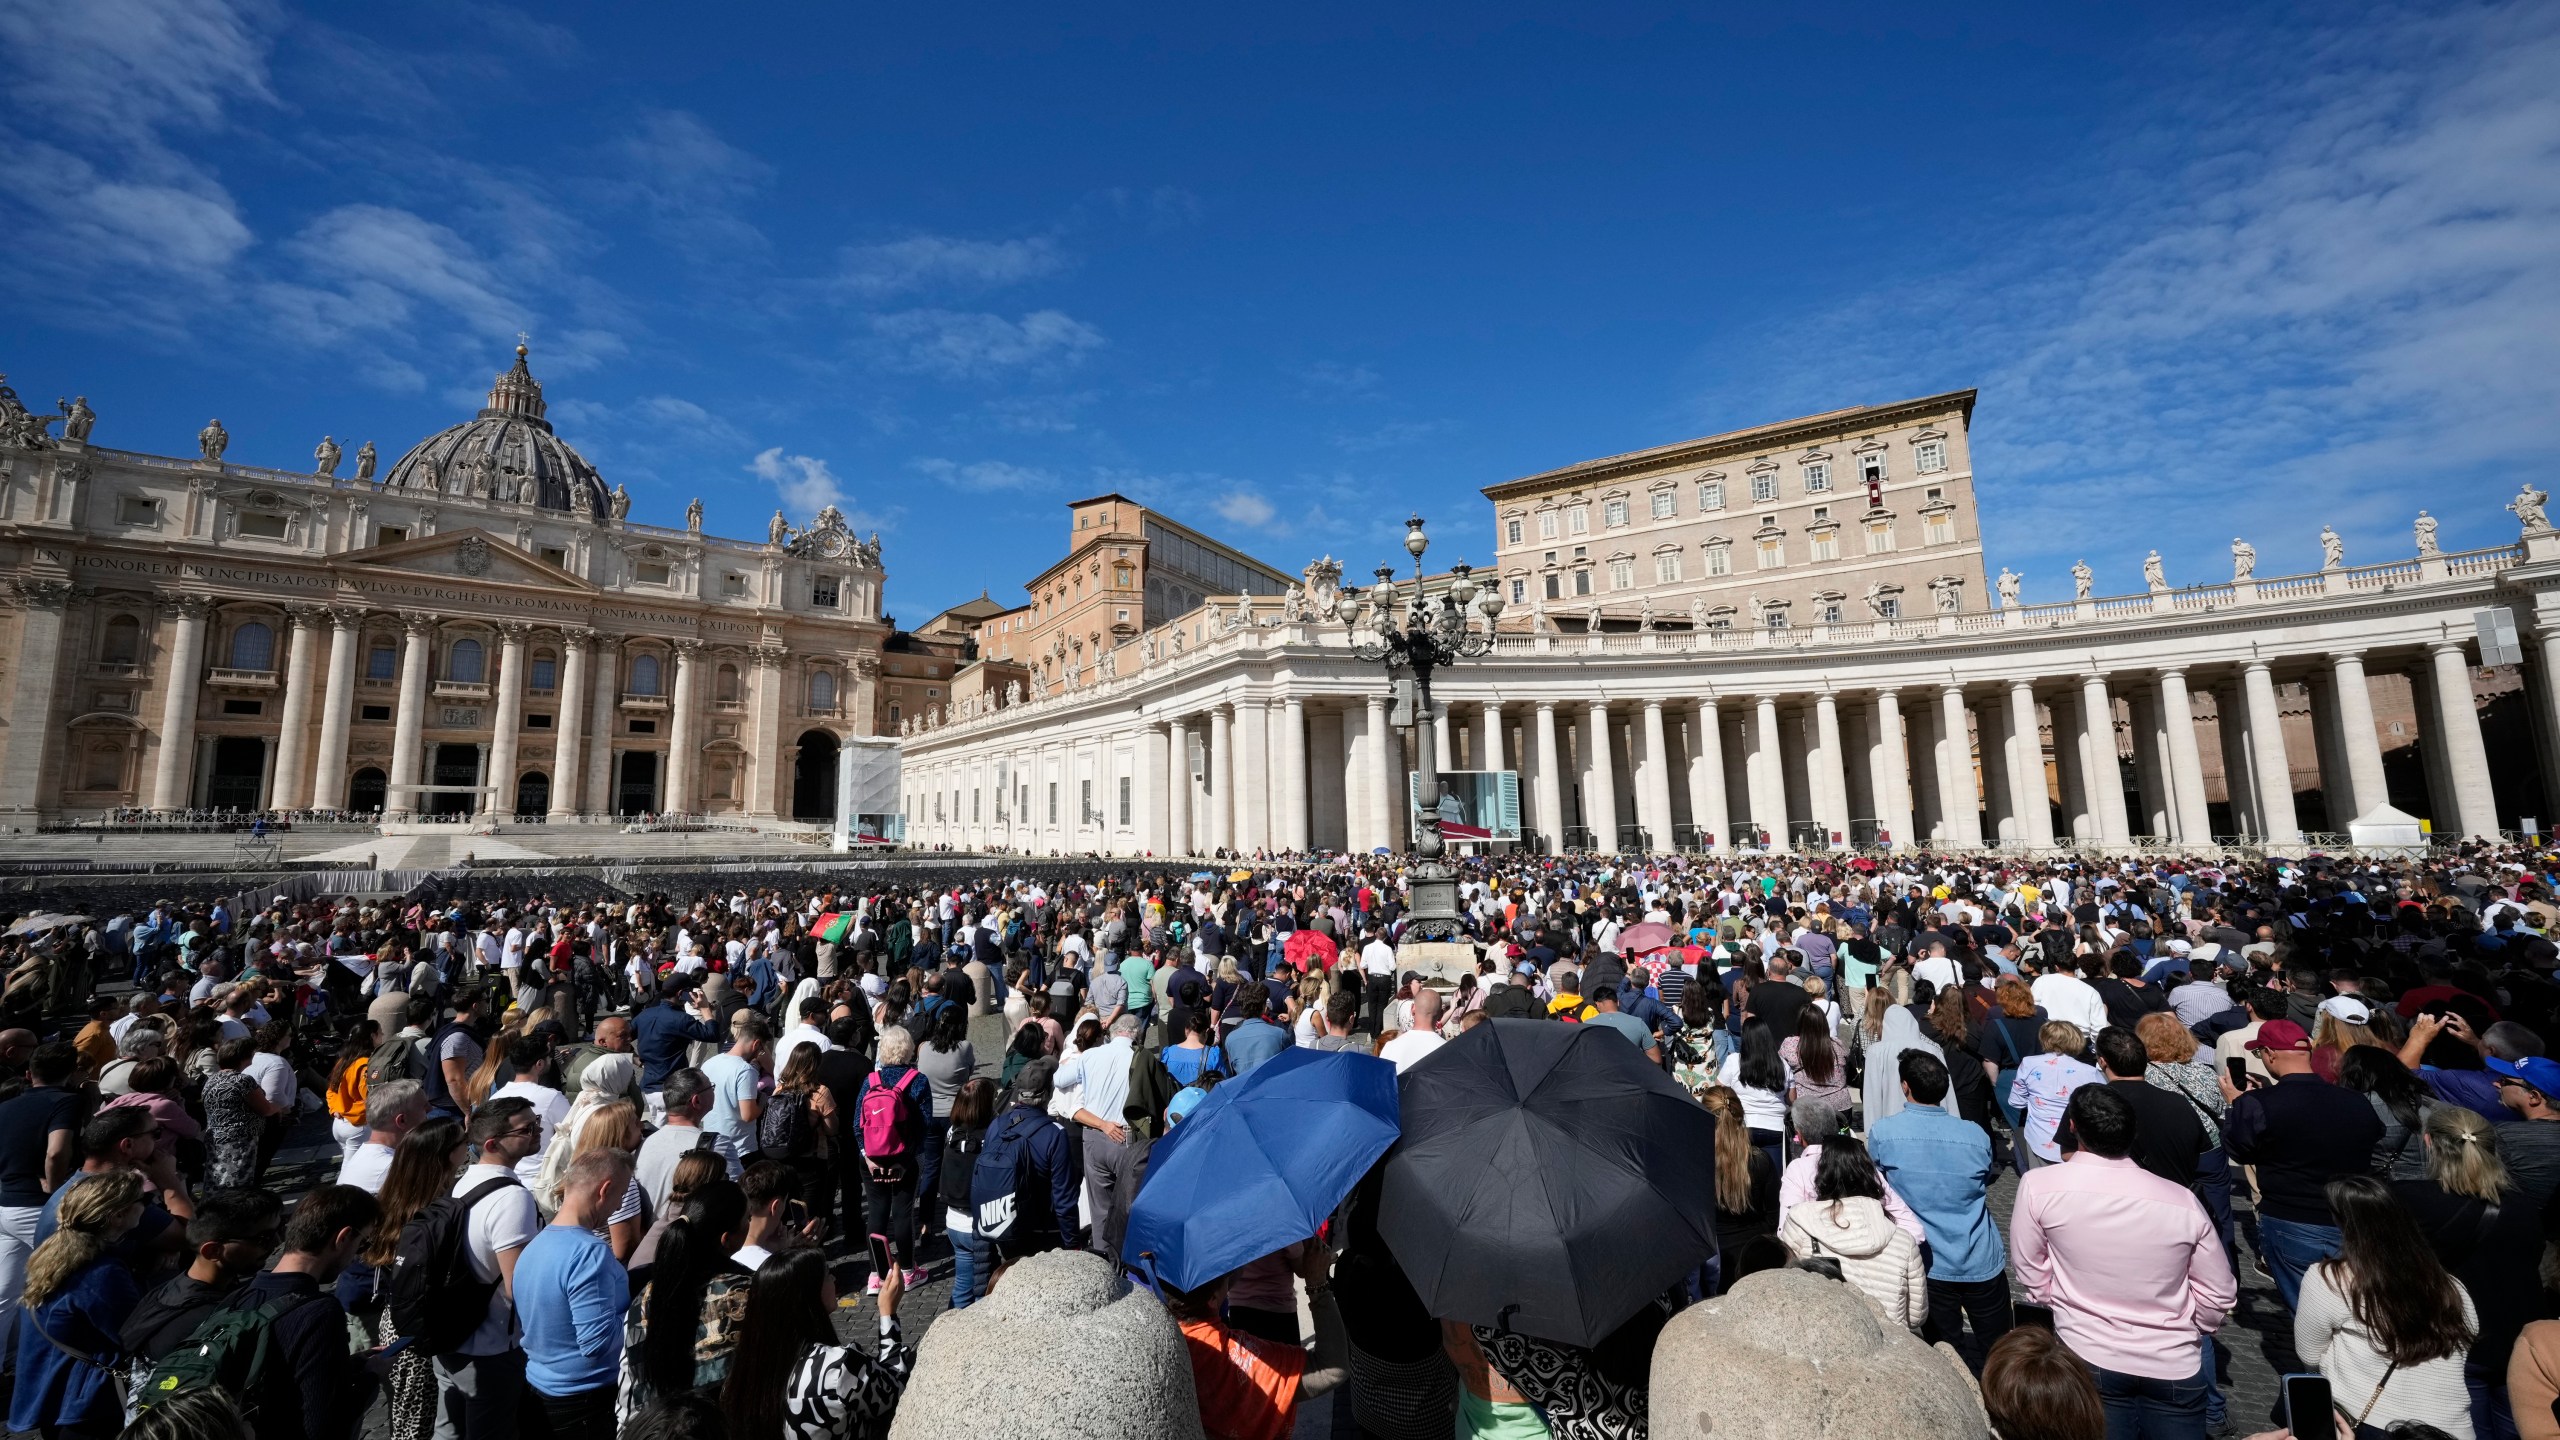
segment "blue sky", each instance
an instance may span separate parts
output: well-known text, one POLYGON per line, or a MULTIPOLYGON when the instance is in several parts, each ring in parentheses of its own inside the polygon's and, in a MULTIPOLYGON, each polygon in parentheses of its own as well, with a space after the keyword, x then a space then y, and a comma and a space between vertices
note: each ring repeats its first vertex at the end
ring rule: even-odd
POLYGON ((2155 544, 2179 581, 2227 576, 2230 538, 2250 537, 2267 575, 2314 567, 2324 518, 2362 561, 2404 556, 2421 505, 2442 519, 2447 548, 2508 540, 2517 481, 2560 479, 2560 5, 1741 6, 1131 7, 286 6, 263 0, 0 0, 1 366, 29 398, 88 394, 104 445, 178 453, 218 414, 240 462, 302 466, 322 432, 397 452, 470 411, 524 329, 559 428, 661 524, 700 494, 716 531, 756 537, 773 509, 837 501, 887 540, 891 606, 906 623, 985 588, 1008 600, 1064 543, 1062 501, 1119 488, 1291 569, 1329 551, 1360 572, 1390 554, 1408 508, 1432 518, 1438 561, 1491 553, 1484 484, 1580 459, 1839 406, 1979 386, 1975 447, 1991 556, 2052 598, 2083 554, 2119 593, 2155 544))

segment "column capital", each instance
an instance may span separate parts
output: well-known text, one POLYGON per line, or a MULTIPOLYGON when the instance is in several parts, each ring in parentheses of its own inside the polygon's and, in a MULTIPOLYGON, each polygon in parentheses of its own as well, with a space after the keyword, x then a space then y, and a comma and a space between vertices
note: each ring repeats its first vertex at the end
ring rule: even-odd
POLYGON ((166 603, 181 619, 202 620, 210 617, 217 605, 212 597, 193 594, 182 594, 169 597, 166 603))
POLYGON ((532 626, 528 623, 516 621, 501 621, 496 623, 494 628, 498 631, 503 643, 512 646, 521 646, 532 632, 532 626))
POLYGON ((752 648, 749 653, 752 665, 759 669, 778 669, 788 658, 787 651, 777 646, 758 646, 752 648))
POLYGON ((404 629, 411 637, 425 637, 433 634, 441 622, 441 617, 432 613, 418 612, 406 612, 402 617, 404 629))
POLYGON ((2467 661, 2468 641, 2463 639, 2441 638, 2425 643, 2430 656, 2453 654, 2467 661))
POLYGON ((2347 646, 2326 651, 2326 658, 2334 664, 2343 664, 2352 662, 2361 665, 2364 654, 2363 646, 2347 646))
POLYGON ((1663 697, 1645 697, 1642 701, 1643 708, 1648 712, 1660 712, 1668 702, 1663 697))
POLYGON ((10 591, 19 602, 29 608, 59 612, 66 608, 73 595, 73 587, 65 582, 19 579, 11 582, 10 591))
POLYGON ((697 657, 704 648, 704 642, 697 638, 681 637, 673 639, 669 642, 673 651, 681 661, 690 661, 697 657))
POLYGON ((2273 661, 2263 657, 2253 656, 2241 662, 2239 668, 2244 677, 2255 674, 2271 674, 2273 661))
POLYGON ((593 644, 596 637, 592 630, 582 627, 563 627, 561 631, 561 642, 565 650, 581 650, 593 644))
POLYGON ((285 623, 290 630, 316 626, 327 611, 321 607, 312 605, 288 605, 284 607, 285 623))
POLYGON ((2152 667, 2152 672, 2155 680, 2165 680, 2175 678, 2184 681, 2188 667, 2183 664, 2172 664, 2152 667))
POLYGON ((360 629, 367 613, 362 607, 356 606, 339 605, 326 608, 325 613, 335 631, 351 633, 360 629))

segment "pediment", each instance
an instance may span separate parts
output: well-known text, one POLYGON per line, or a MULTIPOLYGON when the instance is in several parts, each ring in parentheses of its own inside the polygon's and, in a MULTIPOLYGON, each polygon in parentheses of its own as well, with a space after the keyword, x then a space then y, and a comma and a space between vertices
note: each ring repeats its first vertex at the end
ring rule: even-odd
POLYGON ((566 589, 582 593, 599 593, 589 582, 516 547, 513 542, 474 527, 375 547, 341 557, 341 565, 461 582, 566 589))

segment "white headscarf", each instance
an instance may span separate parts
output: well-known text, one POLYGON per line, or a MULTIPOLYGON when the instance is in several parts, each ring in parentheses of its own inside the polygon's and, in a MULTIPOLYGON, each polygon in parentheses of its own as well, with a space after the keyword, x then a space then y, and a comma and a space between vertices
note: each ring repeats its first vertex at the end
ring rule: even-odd
POLYGON ((636 1062, 630 1054, 606 1051, 594 1057, 581 1074, 579 1092, 566 1116, 555 1130, 552 1144, 545 1153, 536 1188, 536 1196, 546 1211, 557 1209, 559 1190, 576 1149, 578 1135, 595 1112, 604 1105, 625 1097, 634 1079, 636 1062))
MULTIPOLYGON (((1866 1044, 1863 1089, 1863 1123, 1871 1129, 1877 1121, 1907 1108, 1899 1077, 1899 1061, 1903 1053, 1917 1049, 1945 1061, 1942 1049, 1925 1035, 1913 1013, 1904 1005, 1889 1005, 1882 1020, 1881 1037, 1866 1044)), ((1938 1107, 1955 1114, 1952 1089, 1938 1107)))

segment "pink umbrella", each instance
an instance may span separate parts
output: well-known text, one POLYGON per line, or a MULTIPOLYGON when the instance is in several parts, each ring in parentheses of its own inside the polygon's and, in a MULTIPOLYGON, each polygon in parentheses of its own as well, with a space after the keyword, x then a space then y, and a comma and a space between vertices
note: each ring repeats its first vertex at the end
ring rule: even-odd
POLYGON ((1621 937, 1621 951, 1630 954, 1642 954, 1673 944, 1674 936, 1669 926, 1658 923, 1641 923, 1623 930, 1621 937))
POLYGON ((1290 933, 1284 943, 1284 959, 1302 970, 1331 967, 1338 954, 1338 947, 1331 937, 1313 929, 1299 929, 1290 933), (1312 956, 1314 964, 1309 963, 1312 956))

